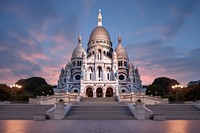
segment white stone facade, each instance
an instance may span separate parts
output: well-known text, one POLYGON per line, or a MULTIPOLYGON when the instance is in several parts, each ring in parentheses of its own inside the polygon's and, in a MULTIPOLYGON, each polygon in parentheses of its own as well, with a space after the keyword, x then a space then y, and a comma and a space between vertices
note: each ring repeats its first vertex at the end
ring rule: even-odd
POLYGON ((122 45, 122 39, 120 35, 118 38, 118 44, 117 48, 113 51, 112 44, 109 34, 106 29, 102 25, 102 19, 101 10, 99 10, 98 19, 98 25, 94 29, 91 34, 87 46, 87 51, 83 50, 81 38, 82 37, 78 36, 78 46, 74 50, 72 55, 71 60, 65 67, 61 69, 61 71, 58 82, 57 91, 64 92, 74 92, 79 94, 84 97, 110 97, 117 96, 121 93, 126 93, 141 92, 143 89, 141 83, 140 76, 138 68, 135 68, 131 62, 130 62, 126 51, 122 45))

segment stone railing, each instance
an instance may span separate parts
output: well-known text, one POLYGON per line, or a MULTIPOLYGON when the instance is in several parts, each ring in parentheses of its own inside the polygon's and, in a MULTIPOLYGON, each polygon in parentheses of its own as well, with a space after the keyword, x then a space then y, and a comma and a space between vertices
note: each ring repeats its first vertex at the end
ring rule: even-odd
POLYGON ((134 103, 138 101, 140 99, 141 102, 147 104, 160 104, 169 103, 168 99, 166 98, 161 98, 157 96, 139 95, 141 94, 131 94, 121 93, 118 98, 119 100, 119 102, 129 102, 134 103))
POLYGON ((152 117, 153 113, 152 111, 146 108, 144 103, 137 103, 134 105, 131 103, 127 103, 129 109, 135 118, 139 120, 150 119, 152 117))
POLYGON ((45 105, 59 103, 61 99, 63 101, 64 101, 65 104, 69 102, 76 102, 80 101, 80 98, 78 93, 59 93, 54 95, 48 96, 40 96, 36 98, 31 98, 29 99, 29 103, 38 104, 45 105))

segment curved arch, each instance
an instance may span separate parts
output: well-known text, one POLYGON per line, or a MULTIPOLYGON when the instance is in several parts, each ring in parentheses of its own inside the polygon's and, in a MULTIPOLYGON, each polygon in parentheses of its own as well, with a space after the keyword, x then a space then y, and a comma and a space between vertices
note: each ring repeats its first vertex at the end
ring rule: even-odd
POLYGON ((79 87, 75 87, 77 86, 73 87, 70 89, 71 94, 72 93, 79 93, 79 87))
POLYGON ((87 87, 86 90, 86 96, 89 97, 93 97, 93 88, 91 87, 87 87))
POLYGON ((88 71, 93 72, 93 70, 92 66, 89 66, 88 69, 88 71))
POLYGON ((106 90, 106 97, 113 97, 113 89, 110 87, 109 86, 106 90))
POLYGON ((98 72, 98 76, 99 80, 101 80, 102 74, 102 67, 100 66, 97 67, 98 72))
POLYGON ((99 88, 96 89, 96 96, 99 97, 103 97, 103 89, 99 87, 99 88))
POLYGON ((72 77, 73 77, 74 82, 75 81, 79 81, 81 78, 81 73, 79 72, 75 72, 72 77))
POLYGON ((106 67, 106 71, 109 72, 110 72, 110 67, 106 67))
POLYGON ((129 89, 128 88, 123 86, 123 87, 120 88, 120 93, 129 93, 129 89))

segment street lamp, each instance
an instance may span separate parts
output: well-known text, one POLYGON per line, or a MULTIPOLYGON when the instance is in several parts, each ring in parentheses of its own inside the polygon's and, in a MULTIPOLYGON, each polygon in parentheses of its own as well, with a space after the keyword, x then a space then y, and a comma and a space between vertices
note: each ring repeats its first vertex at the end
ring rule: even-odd
POLYGON ((12 84, 14 85, 10 85, 11 90, 14 90, 12 92, 14 93, 11 93, 11 95, 14 101, 15 100, 17 99, 17 94, 19 94, 21 90, 22 86, 17 84, 12 84))
POLYGON ((22 88, 22 86, 17 84, 12 84, 14 85, 10 85, 10 88, 18 88, 18 89, 22 88))
POLYGON ((178 102, 178 93, 179 89, 182 89, 184 87, 182 85, 178 84, 175 85, 171 87, 176 90, 176 102, 178 102))

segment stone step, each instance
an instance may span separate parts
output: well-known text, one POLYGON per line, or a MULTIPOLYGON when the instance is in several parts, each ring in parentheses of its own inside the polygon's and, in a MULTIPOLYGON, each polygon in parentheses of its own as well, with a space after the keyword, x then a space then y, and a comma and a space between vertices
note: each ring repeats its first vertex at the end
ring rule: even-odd
POLYGON ((96 102, 116 102, 116 100, 117 102, 116 97, 108 97, 104 98, 81 98, 81 102, 93 102, 91 103, 96 102))
POLYGON ((130 110, 128 108, 124 106, 122 107, 100 107, 94 106, 96 107, 90 106, 72 106, 71 111, 81 110, 84 111, 113 111, 111 110, 118 111, 125 111, 130 110))
POLYGON ((164 105, 147 105, 145 106, 154 112, 154 114, 164 114, 166 115, 166 119, 172 120, 174 119, 187 120, 200 119, 200 110, 195 107, 194 105, 180 104, 168 104, 164 105))
POLYGON ((104 115, 109 114, 115 114, 116 116, 116 114, 131 115, 130 111, 72 111, 68 113, 68 115, 72 115, 81 114, 81 115, 86 114, 98 114, 99 116, 99 114, 103 115, 106 114, 104 115))
POLYGON ((5 119, 10 120, 31 120, 33 119, 33 115, 36 114, 46 114, 46 111, 52 108, 54 106, 52 105, 42 105, 26 104, 4 104, 6 105, 1 105, 0 108, 0 120, 7 120, 5 119))
POLYGON ((88 98, 86 99, 90 101, 88 103, 85 99, 85 101, 78 103, 72 106, 68 114, 65 118, 65 119, 80 120, 114 120, 121 119, 119 120, 126 119, 135 119, 129 109, 127 105, 119 103, 114 99, 116 98, 110 98, 109 101, 106 97, 105 99, 101 98, 97 98, 95 102, 91 102, 92 98, 88 98), (104 101, 101 100, 103 99, 104 101))

